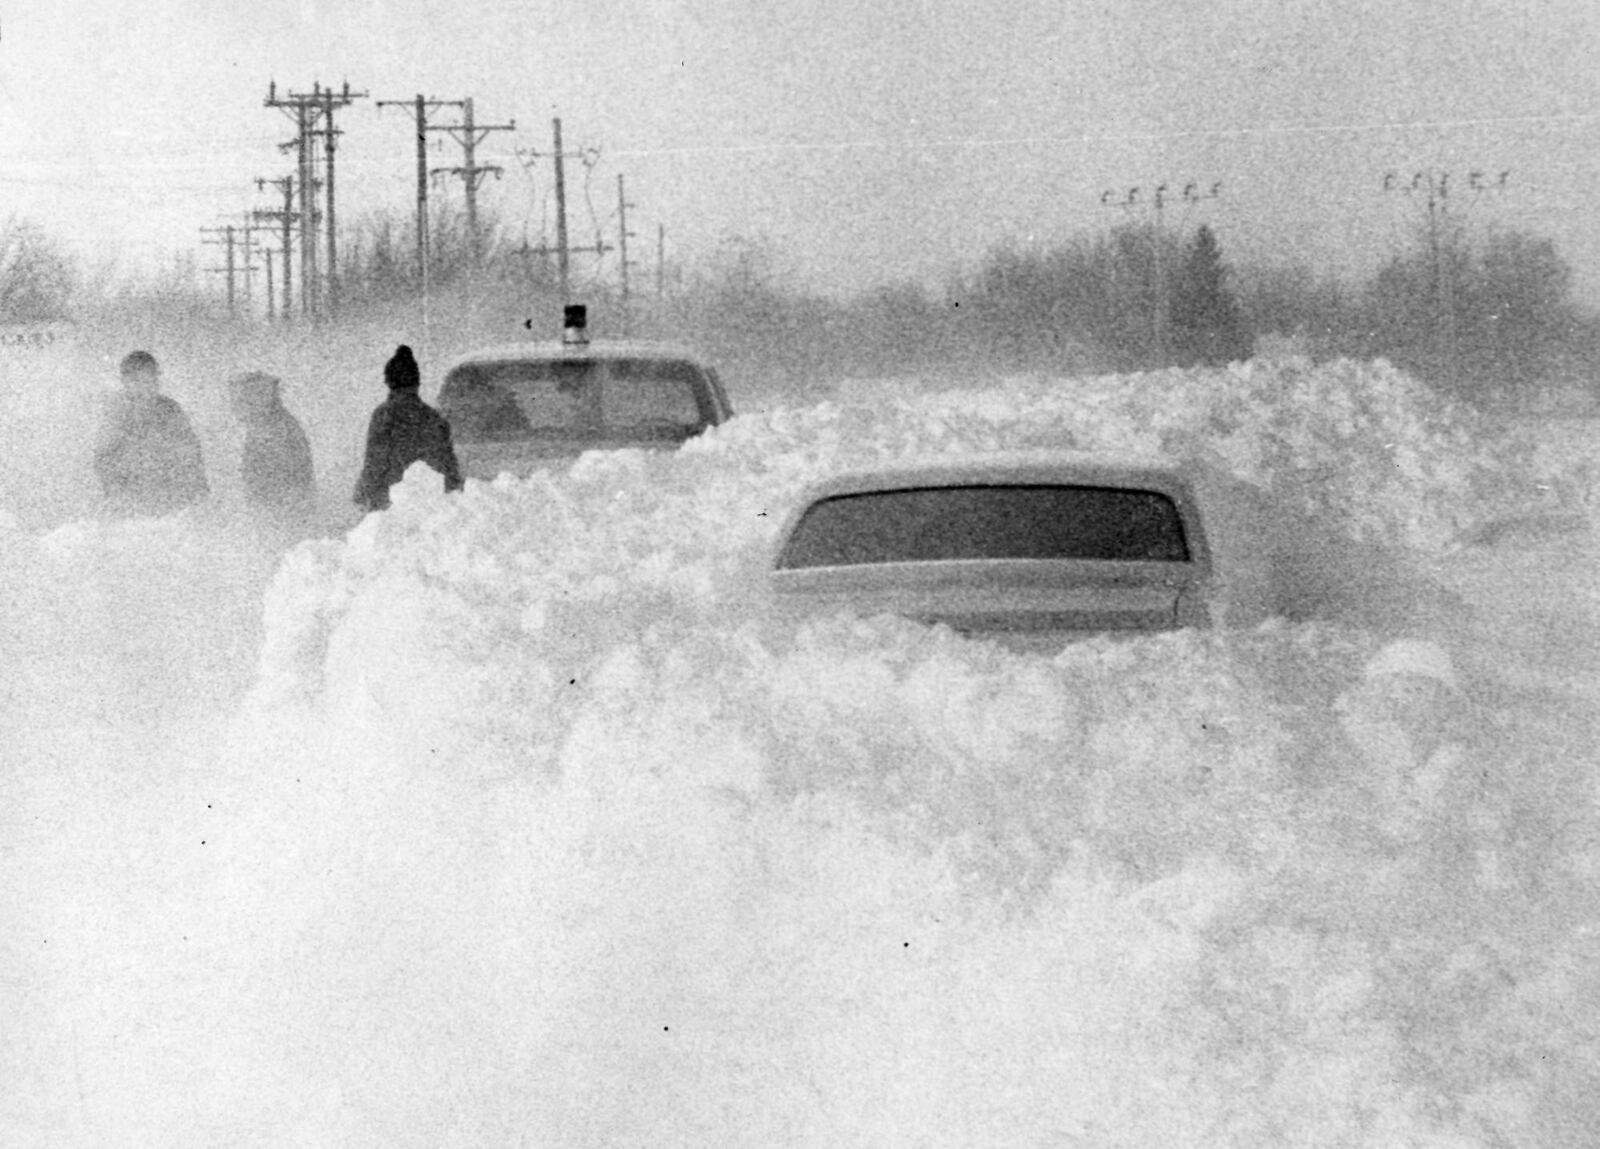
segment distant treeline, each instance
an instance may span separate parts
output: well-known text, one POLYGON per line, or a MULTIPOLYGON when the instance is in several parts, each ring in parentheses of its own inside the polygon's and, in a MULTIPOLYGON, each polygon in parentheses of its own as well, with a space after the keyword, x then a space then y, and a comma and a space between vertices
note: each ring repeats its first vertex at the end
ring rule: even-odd
MULTIPOLYGON (((1600 399, 1600 315, 1575 303, 1571 270, 1548 239, 1517 230, 1478 234, 1446 225, 1423 231, 1365 282, 1350 283, 1301 265, 1231 267, 1208 226, 1184 234, 1142 223, 1042 244, 998 246, 936 291, 912 281, 890 282, 848 301, 805 292, 773 244, 732 236, 692 265, 632 270, 631 291, 624 300, 614 252, 597 276, 593 256, 572 257, 572 294, 591 303, 596 334, 670 338, 694 343, 735 372, 802 393, 821 380, 907 375, 953 379, 1001 372, 1106 373, 1233 362, 1267 351, 1330 358, 1386 359, 1455 397, 1480 406, 1521 405, 1560 389, 1600 399)), ((490 220, 473 239, 460 212, 445 205, 430 224, 427 288, 444 313, 471 316, 473 328, 510 333, 526 318, 548 316, 545 332, 553 335, 560 299, 555 259, 542 247, 512 241, 490 220)), ((116 284, 106 268, 85 276, 50 238, 25 220, 0 229, 0 322, 38 322, 114 305, 215 320, 222 302, 218 284, 181 269, 160 280, 116 284)), ((341 240, 339 300, 352 314, 414 304, 422 295, 412 219, 380 214, 347 226, 341 240)))

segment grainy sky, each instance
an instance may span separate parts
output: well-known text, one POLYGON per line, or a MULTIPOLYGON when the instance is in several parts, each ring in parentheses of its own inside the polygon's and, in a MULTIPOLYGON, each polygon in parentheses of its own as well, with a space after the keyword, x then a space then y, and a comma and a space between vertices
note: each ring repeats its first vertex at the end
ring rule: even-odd
MULTIPOLYGON (((561 117, 567 161, 572 239, 615 243, 619 175, 625 176, 635 274, 651 274, 659 226, 670 258, 695 262, 730 235, 769 243, 784 271, 816 290, 852 291, 910 275, 934 284, 1002 241, 1046 243, 1151 210, 1153 188, 1166 183, 1162 224, 1179 229, 1210 222, 1230 259, 1300 259, 1318 267, 1362 273, 1427 218, 1425 196, 1383 191, 1384 174, 1450 173, 1448 211, 1475 227, 1521 226, 1555 238, 1587 299, 1600 303, 1600 4, 1592 0, 1237 0, 1177 6, 1164 0, 1013 0, 992 6, 941 0, 536 0, 532 2, 383 0, 148 0, 140 5, 32 0, 0 6, 0 187, 5 213, 34 219, 88 250, 131 267, 170 264, 175 250, 220 264, 220 249, 200 247, 201 230, 277 204, 253 182, 291 171, 289 118, 262 105, 271 79, 284 91, 345 83, 365 95, 340 115, 339 216, 345 223, 379 210, 409 220, 416 190, 412 112, 376 101, 473 97, 478 123, 518 125, 487 136, 477 158, 505 168, 482 192, 513 236, 554 237, 551 119, 561 117), (1217 197, 1186 202, 1180 190, 1191 183, 1217 197), (1496 190, 1468 192, 1474 170, 1496 190)), ((430 165, 460 166, 460 146, 434 132, 430 165)), ((461 198, 461 180, 442 175, 432 194, 461 198)))

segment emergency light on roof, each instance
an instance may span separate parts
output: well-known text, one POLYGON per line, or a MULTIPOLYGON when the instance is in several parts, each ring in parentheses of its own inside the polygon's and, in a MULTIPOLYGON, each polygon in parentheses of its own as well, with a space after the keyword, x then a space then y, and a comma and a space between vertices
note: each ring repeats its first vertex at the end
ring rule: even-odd
POLYGON ((586 328, 587 324, 587 310, 584 304, 569 304, 564 306, 563 333, 563 343, 571 345, 586 345, 588 341, 586 328))

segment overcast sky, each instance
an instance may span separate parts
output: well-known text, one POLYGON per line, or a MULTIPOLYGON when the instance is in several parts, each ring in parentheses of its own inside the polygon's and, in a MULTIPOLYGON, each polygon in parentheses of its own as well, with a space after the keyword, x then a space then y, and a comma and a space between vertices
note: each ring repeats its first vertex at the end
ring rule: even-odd
MULTIPOLYGON (((615 241, 619 175, 625 176, 636 274, 649 274, 660 226, 671 258, 694 261, 730 234, 770 242, 786 268, 812 289, 849 291, 912 275, 934 283, 1003 240, 1045 243, 1147 211, 1151 188, 1167 183, 1165 226, 1213 224, 1231 261, 1273 256, 1359 273, 1427 217, 1423 197, 1383 191, 1384 173, 1451 172, 1450 210, 1477 226, 1518 225, 1555 238, 1590 301, 1600 303, 1600 4, 1592 0, 1238 0, 1179 6, 1163 0, 1018 0, 984 5, 943 0, 536 0, 530 2, 383 0, 147 0, 142 5, 26 0, 0 8, 0 182, 7 214, 35 219, 83 248, 143 267, 185 249, 220 264, 220 249, 199 247, 200 231, 276 202, 253 181, 290 172, 291 120, 263 104, 269 81, 294 92, 347 82, 364 97, 340 114, 339 215, 344 223, 378 210, 409 219, 416 189, 412 112, 377 101, 473 97, 479 124, 517 124, 487 137, 477 157, 506 169, 482 193, 516 236, 554 237, 551 119, 561 117, 567 162, 573 242, 615 241), (1510 173, 1502 190, 1467 194, 1469 172, 1510 173), (1191 182, 1217 197, 1186 205, 1180 190, 1191 182), (1138 186, 1141 208, 1103 206, 1138 186)), ((435 132, 430 165, 459 166, 460 146, 435 132)), ((433 194, 461 197, 460 180, 444 178, 433 194)))

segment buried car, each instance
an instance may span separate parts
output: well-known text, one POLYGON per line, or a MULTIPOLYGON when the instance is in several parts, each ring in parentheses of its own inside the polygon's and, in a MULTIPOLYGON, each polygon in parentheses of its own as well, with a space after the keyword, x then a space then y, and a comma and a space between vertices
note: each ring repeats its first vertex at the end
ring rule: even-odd
POLYGON ((1264 491, 1201 461, 1055 454, 953 458, 836 475, 809 487, 781 530, 768 580, 786 614, 848 610, 862 615, 892 613, 1033 649, 1089 633, 1254 625, 1273 617, 1302 618, 1328 613, 1357 617, 1366 608, 1426 599, 1397 588, 1405 581, 1395 562, 1285 516, 1264 491), (1350 595, 1340 584, 1363 578, 1377 590, 1350 595))
POLYGON ((588 340, 582 307, 568 307, 563 340, 500 345, 461 356, 447 365, 437 403, 449 423, 464 475, 490 480, 505 472, 521 476, 551 461, 574 457, 585 451, 630 448, 670 449, 731 417, 731 408, 716 372, 687 349, 666 343, 624 340, 588 340))

